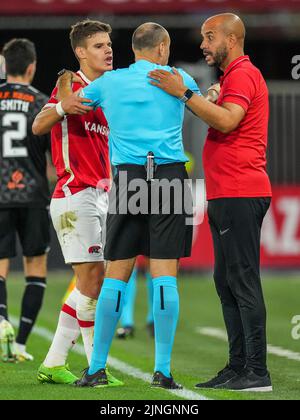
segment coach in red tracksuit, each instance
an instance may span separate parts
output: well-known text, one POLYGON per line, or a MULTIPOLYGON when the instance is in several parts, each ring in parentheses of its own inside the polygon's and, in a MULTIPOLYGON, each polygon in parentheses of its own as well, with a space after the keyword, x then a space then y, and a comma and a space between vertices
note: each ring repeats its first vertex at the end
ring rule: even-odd
POLYGON ((204 149, 203 160, 207 192, 209 221, 214 242, 215 264, 214 277, 217 291, 222 304, 223 313, 229 339, 229 364, 210 381, 195 386, 199 388, 208 388, 257 391, 272 391, 272 386, 266 363, 267 346, 266 341, 266 312, 260 277, 260 236, 262 223, 271 201, 271 186, 266 170, 266 156, 269 109, 267 86, 260 72, 244 53, 245 26, 238 16, 229 13, 215 16, 207 20, 202 27, 203 42, 201 46, 208 65, 217 65, 224 73, 220 83, 221 88, 216 104, 212 104, 202 97, 195 95, 185 87, 179 74, 174 69, 174 74, 163 71, 153 71, 149 76, 157 81, 152 83, 185 102, 190 109, 210 126, 204 149))

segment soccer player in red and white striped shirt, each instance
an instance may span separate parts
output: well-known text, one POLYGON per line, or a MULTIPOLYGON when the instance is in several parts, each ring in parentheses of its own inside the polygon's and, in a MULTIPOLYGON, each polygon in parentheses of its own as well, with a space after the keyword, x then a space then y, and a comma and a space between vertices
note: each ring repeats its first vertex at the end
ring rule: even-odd
MULTIPOLYGON (((108 146, 108 125, 101 108, 94 111, 91 107, 81 104, 74 104, 70 98, 60 101, 55 87, 49 101, 34 121, 33 130, 34 134, 43 134, 51 130, 52 156, 58 179, 50 207, 51 215, 66 263, 72 265, 77 281, 75 290, 70 294, 61 311, 56 333, 49 351, 38 372, 38 378, 41 382, 72 383, 77 379, 69 370, 66 364, 67 355, 81 332, 88 361, 91 355, 96 304, 103 279, 104 269, 104 260, 103 253, 105 241, 105 227, 108 208, 108 186, 110 175, 110 168, 108 146)), ((96 21, 87 20, 73 25, 70 35, 73 50, 80 64, 80 68, 73 80, 73 90, 76 91, 112 69, 113 63, 112 43, 110 37, 111 29, 109 25, 96 21)), ((108 374, 108 380, 116 385, 116 381, 108 374)))

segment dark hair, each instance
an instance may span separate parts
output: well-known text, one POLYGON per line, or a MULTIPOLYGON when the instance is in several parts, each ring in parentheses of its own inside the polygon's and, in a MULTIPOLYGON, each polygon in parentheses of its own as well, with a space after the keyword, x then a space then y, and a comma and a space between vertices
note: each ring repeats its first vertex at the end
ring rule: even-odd
POLYGON ((87 19, 83 21, 78 22, 71 27, 70 38, 72 48, 75 54, 76 47, 80 46, 84 46, 86 39, 99 32, 104 32, 109 34, 112 32, 111 25, 97 21, 87 19))
POLYGON ((36 61, 36 51, 35 46, 30 40, 22 38, 24 39, 13 39, 8 42, 4 45, 2 53, 5 59, 6 74, 13 76, 20 76, 24 75, 28 66, 36 61))
POLYGON ((164 41, 165 38, 168 33, 166 29, 157 23, 153 23, 149 22, 151 23, 146 23, 138 27, 135 31, 132 38, 132 46, 134 50, 152 49, 164 41))

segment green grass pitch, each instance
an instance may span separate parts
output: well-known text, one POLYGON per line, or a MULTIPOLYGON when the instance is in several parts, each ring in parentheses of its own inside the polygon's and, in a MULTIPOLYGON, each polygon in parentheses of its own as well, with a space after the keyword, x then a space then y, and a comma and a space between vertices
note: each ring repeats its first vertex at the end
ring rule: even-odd
MULTIPOLYGON (((239 393, 220 391, 199 391, 194 389, 194 384, 203 380, 210 379, 216 372, 224 367, 227 357, 227 343, 217 338, 200 335, 196 329, 200 327, 224 328, 219 302, 210 275, 187 276, 182 274, 179 278, 180 304, 180 319, 173 352, 172 372, 176 380, 183 384, 185 388, 211 399, 300 399, 300 361, 269 355, 269 367, 273 381, 274 392, 269 394, 239 393)), ((45 400, 61 399, 66 400, 78 399, 85 400, 135 400, 139 399, 154 400, 176 400, 180 398, 164 390, 150 388, 148 383, 112 369, 112 373, 125 382, 125 387, 112 389, 77 389, 71 386, 39 384, 36 380, 36 372, 39 365, 43 360, 49 347, 49 342, 35 333, 30 336, 27 348, 35 357, 35 361, 16 364, 8 364, 0 363, 0 400, 24 399, 45 400)), ((300 315, 300 274, 282 274, 272 276, 266 273, 263 284, 268 312, 268 342, 272 345, 300 353, 300 340, 294 340, 291 335, 292 325, 291 320, 296 314, 300 315)), ((154 343, 145 330, 145 321, 147 308, 145 280, 140 276, 138 282, 138 290, 135 315, 136 323, 136 338, 123 341, 114 340, 110 355, 147 373, 151 373, 153 369, 154 343)), ((38 320, 38 325, 54 332, 62 298, 71 277, 71 272, 51 272, 48 278, 48 286, 43 307, 38 320)), ((24 283, 22 275, 12 273, 8 281, 9 311, 11 315, 18 316, 24 283)), ((84 357, 73 352, 68 359, 73 372, 79 375, 81 370, 86 367, 86 361, 84 357)))

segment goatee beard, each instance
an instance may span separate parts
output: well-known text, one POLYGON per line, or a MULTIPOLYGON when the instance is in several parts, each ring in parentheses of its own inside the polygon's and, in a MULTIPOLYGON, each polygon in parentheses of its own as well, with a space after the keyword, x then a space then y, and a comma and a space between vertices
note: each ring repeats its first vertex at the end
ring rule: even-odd
POLYGON ((223 46, 218 49, 214 57, 214 66, 220 68, 225 60, 228 56, 228 52, 229 53, 226 46, 223 46))

